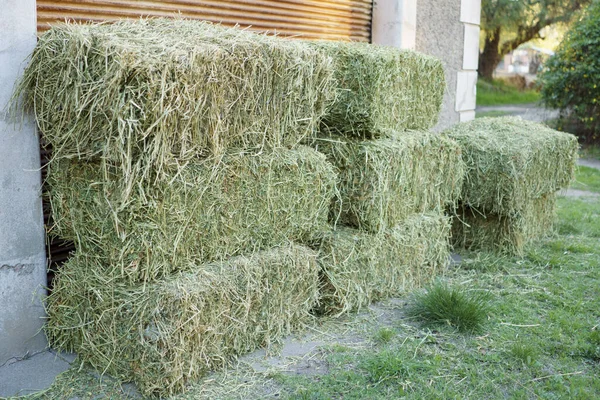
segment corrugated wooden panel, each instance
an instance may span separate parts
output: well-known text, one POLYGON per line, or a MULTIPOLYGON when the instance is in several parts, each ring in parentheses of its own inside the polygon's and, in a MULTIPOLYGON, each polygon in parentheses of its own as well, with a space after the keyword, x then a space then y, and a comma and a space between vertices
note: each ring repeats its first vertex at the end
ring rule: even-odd
POLYGON ((154 17, 170 17, 179 15, 183 17, 218 22, 229 26, 238 25, 260 31, 265 31, 282 35, 316 39, 370 41, 372 0, 188 0, 142 0, 136 1, 114 0, 37 0, 38 33, 47 30, 51 24, 64 20, 77 21, 110 21, 123 18, 154 17))

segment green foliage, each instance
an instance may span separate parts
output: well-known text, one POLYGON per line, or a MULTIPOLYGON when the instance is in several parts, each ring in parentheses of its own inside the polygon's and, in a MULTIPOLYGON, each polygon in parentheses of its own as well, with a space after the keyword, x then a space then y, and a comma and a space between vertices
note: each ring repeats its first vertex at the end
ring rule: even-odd
MULTIPOLYGON (((527 90, 521 90, 501 80, 496 80, 490 81, 483 79, 479 79, 477 83, 477 106, 488 106, 506 104, 518 104, 535 103, 540 99, 540 95, 538 91, 529 89, 527 90)), ((497 114, 495 115, 486 115, 489 116, 500 116, 497 114)))
POLYGON ((519 30, 523 31, 527 28, 533 29, 537 28, 536 34, 545 26, 555 23, 568 21, 573 16, 573 12, 577 10, 583 5, 590 2, 579 0, 565 0, 561 1, 553 0, 482 0, 482 14, 481 27, 487 31, 492 31, 498 28, 501 28, 517 32, 517 36, 526 32, 518 32, 519 30))
POLYGON ((489 297, 487 293, 479 292, 469 292, 461 288, 452 288, 444 284, 438 282, 423 292, 416 294, 414 301, 410 308, 410 314, 421 319, 429 324, 436 325, 449 325, 457 329, 461 332, 474 333, 480 331, 487 317, 489 310, 489 297))
POLYGON ((482 9, 481 27, 483 31, 483 50, 479 60, 479 74, 489 79, 493 77, 493 71, 504 55, 515 49, 520 45, 529 41, 540 37, 540 32, 543 28, 557 24, 567 24, 576 19, 579 11, 591 1, 589 0, 482 0, 482 9))
POLYGON ((597 115, 600 109, 600 2, 595 1, 587 10, 582 19, 574 25, 565 38, 554 56, 550 58, 546 64, 546 69, 540 76, 542 84, 542 98, 547 106, 560 109, 579 123, 578 135, 585 141, 597 141, 600 136, 600 125, 597 115))

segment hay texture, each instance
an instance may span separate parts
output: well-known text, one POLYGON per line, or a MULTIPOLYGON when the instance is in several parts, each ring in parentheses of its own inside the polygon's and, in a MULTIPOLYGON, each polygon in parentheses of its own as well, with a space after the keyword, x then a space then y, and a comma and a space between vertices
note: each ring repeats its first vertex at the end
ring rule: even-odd
POLYGON ((126 176, 144 177, 172 162, 182 163, 198 156, 217 155, 232 147, 261 149, 295 144, 315 130, 320 117, 335 95, 332 58, 324 53, 316 51, 300 41, 292 41, 252 33, 236 28, 226 28, 208 23, 179 19, 122 20, 111 24, 61 25, 54 27, 39 39, 16 96, 23 92, 26 106, 34 111, 40 129, 51 145, 56 158, 101 158, 121 167, 126 176))
POLYGON ((281 149, 259 155, 240 153, 227 154, 218 161, 211 159, 188 164, 169 180, 140 188, 134 187, 131 195, 123 198, 121 171, 103 170, 99 164, 65 160, 51 164, 48 180, 54 225, 51 234, 74 241, 78 252, 97 259, 88 267, 102 266, 107 276, 121 277, 131 282, 156 280, 189 265, 218 260, 275 246, 290 240, 301 242, 309 241, 326 227, 331 201, 335 194, 336 173, 323 155, 304 145, 293 150, 281 149))
POLYGON ((442 135, 424 132, 409 131, 400 133, 390 131, 384 138, 367 141, 349 139, 339 136, 332 136, 315 139, 314 147, 325 154, 330 162, 336 167, 339 177, 338 186, 340 194, 340 201, 336 201, 332 209, 332 221, 374 233, 381 232, 400 223, 411 214, 429 211, 443 211, 446 207, 454 205, 459 197, 463 182, 464 168, 459 145, 454 141, 442 135))
POLYGON ((484 250, 517 255, 523 255, 526 244, 531 241, 554 233, 553 225, 555 220, 555 205, 556 195, 552 193, 536 199, 530 200, 521 211, 508 216, 490 213, 482 214, 477 210, 467 207, 459 208, 459 212, 452 225, 452 238, 454 246, 474 250, 484 250))
POLYGON ((311 44, 322 53, 333 56, 338 87, 336 100, 323 119, 323 129, 352 137, 369 138, 378 137, 384 130, 427 130, 436 124, 441 107, 445 85, 445 78, 442 63, 435 58, 411 51, 360 43, 331 42, 319 41, 311 44))
POLYGON ((380 234, 372 234, 349 228, 343 227, 328 234, 323 238, 319 250, 319 264, 321 268, 321 297, 319 311, 329 314, 340 314, 359 309, 377 300, 400 294, 429 281, 443 270, 449 260, 450 219, 439 213, 413 214, 399 225, 380 234))
POLYGON ((301 246, 290 245, 243 257, 239 257, 223 262, 198 266, 193 273, 176 274, 163 281, 147 285, 128 286, 119 280, 108 280, 80 256, 75 256, 60 271, 53 291, 48 300, 49 320, 45 329, 53 347, 60 350, 73 351, 100 371, 108 373, 122 380, 135 382, 144 394, 167 396, 184 390, 188 382, 193 381, 209 370, 224 366, 231 357, 273 343, 310 318, 309 312, 318 298, 318 269, 315 252, 301 246))
POLYGON ((463 157, 467 169, 461 201, 464 205, 476 209, 484 215, 493 214, 508 216, 526 209, 533 200, 567 187, 574 177, 578 146, 576 137, 570 134, 556 131, 543 125, 527 121, 514 117, 502 117, 498 118, 483 118, 462 124, 458 124, 446 131, 447 135, 461 144, 463 157))

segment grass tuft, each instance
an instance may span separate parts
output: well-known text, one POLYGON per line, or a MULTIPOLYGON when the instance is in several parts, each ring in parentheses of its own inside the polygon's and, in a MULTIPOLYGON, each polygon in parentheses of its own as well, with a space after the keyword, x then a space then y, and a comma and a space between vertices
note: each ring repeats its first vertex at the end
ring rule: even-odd
POLYGON ((382 328, 376 332, 374 336, 374 340, 378 343, 382 344, 386 344, 390 342, 394 337, 396 335, 395 331, 389 328, 382 328))
POLYGON ((522 340, 514 342, 510 349, 511 355, 517 359, 523 362, 523 364, 529 366, 533 365, 537 361, 538 355, 538 351, 533 345, 522 340))
POLYGON ((408 372, 408 368, 405 361, 410 358, 404 356, 402 352, 395 352, 388 350, 386 350, 371 357, 365 358, 361 364, 361 366, 369 375, 369 380, 374 383, 381 383, 387 380, 397 378, 402 378, 406 376, 408 372))
POLYGON ((466 333, 475 333, 481 331, 490 309, 489 304, 489 294, 481 292, 469 292, 461 288, 452 288, 445 284, 438 282, 424 291, 416 294, 412 303, 409 309, 409 314, 423 321, 427 324, 440 326, 449 325, 461 332, 466 333))

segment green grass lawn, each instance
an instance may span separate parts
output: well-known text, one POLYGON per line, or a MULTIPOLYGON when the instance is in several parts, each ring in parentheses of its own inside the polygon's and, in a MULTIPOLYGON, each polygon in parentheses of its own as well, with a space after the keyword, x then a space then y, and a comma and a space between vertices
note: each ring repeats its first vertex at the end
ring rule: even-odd
POLYGON ((572 188, 582 190, 586 190, 591 191, 600 192, 600 176, 597 172, 598 170, 594 168, 583 166, 578 167, 579 170, 577 174, 577 180, 573 183, 572 188))
MULTIPOLYGON (((449 268, 438 284, 472 301, 465 310, 473 313, 473 304, 481 303, 484 310, 483 318, 478 314, 478 329, 460 330, 458 324, 447 324, 434 313, 436 324, 413 315, 409 311, 417 296, 413 294, 380 307, 393 311, 394 318, 382 319, 380 310, 356 316, 322 322, 311 329, 330 343, 298 362, 322 367, 316 372, 308 373, 291 365, 260 372, 245 364, 210 376, 176 399, 394 399, 398 398, 415 399, 599 399, 600 395, 600 203, 597 199, 558 198, 557 235, 532 244, 523 258, 505 257, 484 253, 463 253, 463 263, 449 268)), ((68 398, 93 399, 100 395, 113 399, 128 398, 116 381, 108 379, 100 380, 77 365, 61 376, 49 390, 32 398, 68 398)), ((578 181, 599 182, 600 171, 579 169, 578 181)), ((589 184, 586 188, 600 193, 600 186, 589 184)))
POLYGON ((519 104, 534 103, 540 100, 540 95, 538 91, 528 89, 521 91, 513 86, 511 86, 500 80, 495 80, 491 82, 484 80, 480 78, 477 83, 477 93, 476 100, 478 106, 486 106, 512 104, 519 104))

